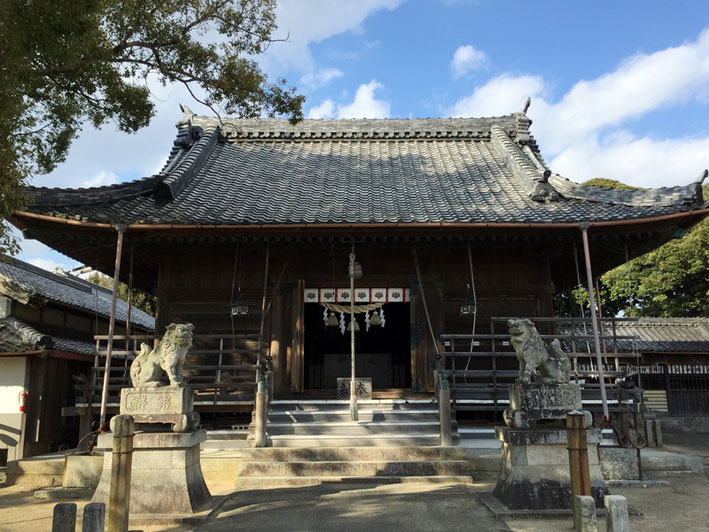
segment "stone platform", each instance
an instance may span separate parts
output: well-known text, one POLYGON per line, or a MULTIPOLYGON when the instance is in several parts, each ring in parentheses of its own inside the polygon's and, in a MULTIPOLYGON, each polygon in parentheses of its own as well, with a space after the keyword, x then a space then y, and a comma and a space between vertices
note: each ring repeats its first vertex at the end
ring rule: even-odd
MULTIPOLYGON (((569 462, 567 434, 565 429, 552 428, 517 429, 506 427, 496 427, 496 438, 502 442, 502 462, 497 484, 493 493, 498 500, 511 510, 571 509, 571 489, 569 477, 569 462)), ((597 507, 603 507, 603 496, 609 492, 604 484, 595 446, 601 441, 601 429, 588 429, 587 435, 589 466, 592 493, 597 507)))
MULTIPOLYGON (((134 435, 133 446, 130 503, 131 520, 135 517, 154 515, 182 515, 196 513, 206 506, 211 497, 203 477, 200 462, 200 444, 206 440, 206 431, 200 430, 184 433, 158 432, 139 432, 134 435)), ((100 434, 96 449, 104 451, 104 463, 101 478, 91 501, 109 503, 110 481, 112 457, 112 433, 100 434)))

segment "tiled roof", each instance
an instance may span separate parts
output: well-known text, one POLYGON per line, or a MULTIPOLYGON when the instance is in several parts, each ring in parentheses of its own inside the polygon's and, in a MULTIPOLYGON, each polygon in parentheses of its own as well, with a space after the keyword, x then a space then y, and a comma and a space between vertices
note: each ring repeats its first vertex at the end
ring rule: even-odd
MULTIPOLYGON (((618 351, 629 352, 650 353, 654 352, 663 353, 709 353, 709 318, 640 318, 636 320, 619 320, 615 321, 616 335, 624 337, 635 337, 631 339, 621 339, 617 341, 618 351)), ((592 328, 590 320, 584 329, 583 325, 577 325, 577 334, 589 335, 592 328)), ((609 338, 613 334, 606 330, 606 349, 610 351, 615 349, 615 342, 609 338)), ((569 334, 568 326, 557 326, 557 334, 569 334)))
MULTIPOLYGON (((5 261, 0 260, 0 294, 26 303, 32 298, 44 299, 100 315, 105 318, 110 317, 112 296, 111 291, 83 279, 69 275, 65 273, 60 274, 49 272, 15 258, 7 257, 5 261)), ((134 307, 131 313, 131 323, 152 330, 155 326, 155 319, 143 311, 134 307)), ((125 322, 127 316, 128 304, 118 298, 116 312, 116 319, 125 322)))
POLYGON ((58 336, 48 336, 13 316, 0 319, 0 352, 16 352, 37 351, 51 349, 71 353, 90 355, 95 355, 95 346, 90 342, 58 336))
POLYGON ((243 224, 418 223, 555 223, 636 219, 676 213, 706 207, 699 182, 686 186, 652 190, 620 191, 580 186, 550 172, 529 132, 530 120, 522 113, 493 118, 384 120, 306 120, 294 126, 279 119, 238 119, 221 121, 187 113, 178 126, 178 136, 165 168, 158 175, 133 182, 89 189, 30 189, 35 201, 29 210, 62 218, 112 223, 239 225, 243 224))

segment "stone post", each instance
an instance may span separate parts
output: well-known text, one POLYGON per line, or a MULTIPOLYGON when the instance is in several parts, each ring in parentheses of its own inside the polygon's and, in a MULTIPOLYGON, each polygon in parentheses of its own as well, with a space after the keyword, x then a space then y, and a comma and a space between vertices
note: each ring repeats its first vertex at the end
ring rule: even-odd
POLYGON ((104 532, 105 526, 105 517, 106 509, 104 503, 89 503, 84 507, 82 527, 82 532, 104 532))
POLYGON ((576 411, 567 414, 566 419, 569 459, 571 485, 572 497, 578 495, 591 496, 591 489, 587 443, 587 436, 586 417, 584 413, 576 411))
POLYGON ((618 495, 606 495, 604 498, 604 504, 606 512, 606 528, 607 532, 629 532, 629 519, 628 514, 627 501, 625 497, 618 495))
POLYGON ((52 532, 75 532, 77 505, 74 503, 60 503, 55 505, 53 511, 52 528, 52 532))
POLYGON ((445 376, 441 376, 440 381, 438 397, 440 426, 441 444, 443 446, 452 446, 451 418, 450 395, 449 383, 445 376))
POLYGON ((128 528, 130 501, 130 495, 134 426, 133 416, 128 415, 119 415, 112 418, 111 425, 113 436, 113 450, 109 501, 108 532, 126 532, 128 528))
POLYGON ((573 509, 574 525, 574 530, 577 532, 597 532, 597 522, 595 502, 592 496, 578 495, 574 497, 573 509))
POLYGON ((267 420, 268 393, 265 379, 263 376, 258 383, 255 401, 255 436, 254 447, 265 447, 267 440, 266 430, 267 420))

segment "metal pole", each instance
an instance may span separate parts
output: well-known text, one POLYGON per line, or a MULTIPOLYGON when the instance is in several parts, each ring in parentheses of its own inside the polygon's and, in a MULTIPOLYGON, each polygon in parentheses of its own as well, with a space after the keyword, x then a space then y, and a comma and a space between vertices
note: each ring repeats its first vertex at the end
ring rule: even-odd
POLYGON ((109 376, 111 365, 111 356, 113 348, 113 340, 115 329, 115 322, 118 288, 123 240, 123 238, 126 228, 125 224, 119 224, 115 226, 118 232, 112 291, 112 302, 109 326, 109 331, 102 392, 102 396, 100 414, 99 430, 103 431, 106 419, 106 409, 109 381, 109 376))
POLYGON ((128 302, 126 321, 126 350, 130 350, 130 342, 129 338, 131 334, 131 316, 133 296, 133 267, 134 249, 134 245, 131 241, 130 252, 129 266, 128 287, 128 302))
POLYGON ((595 299, 589 246, 587 230, 588 230, 588 223, 583 223, 581 227, 584 251, 591 315, 596 357, 599 375, 599 379, 604 419, 609 420, 609 415, 605 383, 603 364, 601 356, 599 333, 596 311, 595 299))
POLYGON ((350 337, 351 351, 351 372, 350 395, 350 408, 351 418, 354 422, 358 420, 358 408, 356 398, 355 365, 355 329, 354 322, 355 318, 354 309, 354 301, 355 297, 354 290, 354 270, 355 266, 354 243, 353 241, 349 260, 350 292, 350 306, 351 316, 350 327, 351 333, 350 337))

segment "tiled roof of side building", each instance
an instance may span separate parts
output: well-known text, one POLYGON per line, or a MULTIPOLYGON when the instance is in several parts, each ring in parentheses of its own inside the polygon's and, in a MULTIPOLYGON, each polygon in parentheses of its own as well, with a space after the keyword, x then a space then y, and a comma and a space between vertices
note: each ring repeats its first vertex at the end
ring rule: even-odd
POLYGON ((34 199, 30 211, 62 218, 111 223, 237 225, 266 224, 411 223, 559 223, 640 219, 706 208, 701 188, 702 178, 687 186, 648 190, 623 191, 584 187, 552 173, 547 167, 529 130, 531 122, 523 112, 496 118, 380 120, 305 120, 295 126, 278 119, 243 119, 223 120, 196 116, 187 110, 169 159, 159 175, 128 183, 89 189, 30 189, 34 199))
MULTIPOLYGON (((629 352, 635 351, 641 353, 704 353, 709 354, 709 318, 640 318, 636 320, 619 320, 615 322, 615 335, 624 338, 616 340, 618 351, 629 352)), ((576 335, 588 337, 592 328, 590 321, 585 324, 576 324, 576 335)), ((616 347, 611 332, 606 327, 604 341, 607 351, 613 351, 616 347)), ((556 334, 570 334, 570 327, 566 324, 556 324, 556 334)), ((583 348, 593 349, 591 340, 583 348)), ((571 350, 570 341, 566 341, 566 349, 571 350)), ((582 344, 587 343, 577 339, 576 344, 582 344)))
POLYGON ((10 316, 0 319, 0 352, 8 352, 17 353, 47 350, 51 349, 68 353, 74 353, 86 355, 95 355, 95 346, 91 342, 59 336, 50 336, 39 331, 33 327, 14 317, 10 316))
MULTIPOLYGON (((0 295, 6 295, 25 303, 32 297, 37 297, 93 313, 96 313, 105 318, 110 317, 112 296, 111 291, 83 279, 65 274, 52 273, 12 257, 6 257, 5 261, 0 260, 0 295)), ((131 323, 138 326, 153 330, 155 326, 155 318, 134 306, 131 312, 131 323)), ((116 319, 125 322, 127 316, 128 304, 118 298, 116 312, 116 319)))

